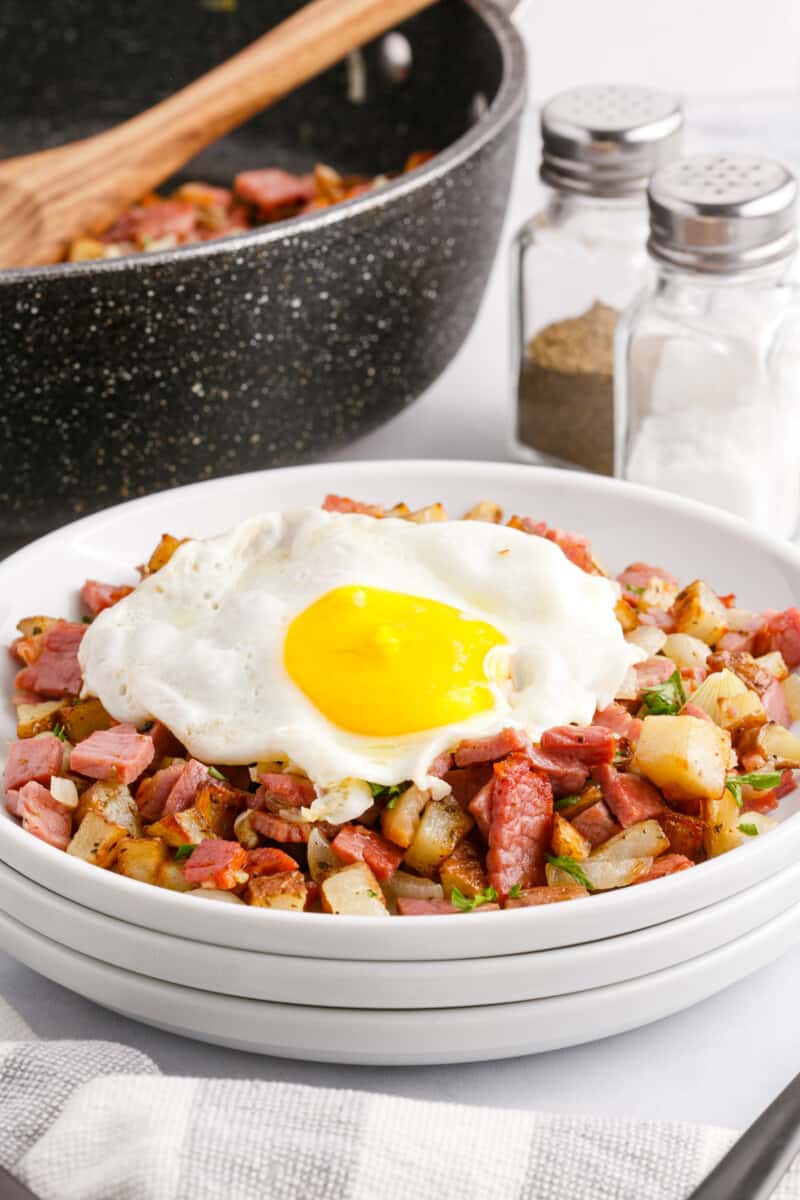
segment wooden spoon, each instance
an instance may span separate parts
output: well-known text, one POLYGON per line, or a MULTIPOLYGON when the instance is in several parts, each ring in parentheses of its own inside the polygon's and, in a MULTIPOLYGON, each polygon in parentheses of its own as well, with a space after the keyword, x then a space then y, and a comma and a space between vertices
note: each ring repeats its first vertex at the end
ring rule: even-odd
POLYGON ((71 240, 81 234, 94 235, 106 229, 122 211, 186 163, 202 149, 387 29, 434 2, 430 0, 315 0, 243 50, 180 91, 137 116, 98 135, 48 150, 0 161, 0 267, 53 263, 63 258, 71 240))

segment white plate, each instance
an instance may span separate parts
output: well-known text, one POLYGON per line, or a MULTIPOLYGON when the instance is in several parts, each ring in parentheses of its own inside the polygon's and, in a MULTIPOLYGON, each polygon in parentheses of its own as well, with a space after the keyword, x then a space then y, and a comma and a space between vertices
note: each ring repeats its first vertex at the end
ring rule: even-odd
POLYGON ((335 1009, 243 999, 164 983, 102 963, 61 946, 0 913, 0 942, 9 953, 41 974, 91 1000, 133 1018, 182 1035, 238 1049, 283 1057, 361 1065, 423 1065, 499 1059, 575 1045, 632 1029, 684 1009, 768 964, 800 939, 800 905, 796 905, 763 926, 721 948, 680 965, 619 984, 558 997, 503 1004, 452 1009, 396 1010, 335 1009))
POLYGON ((800 896, 800 863, 752 888, 695 913, 638 932, 575 946, 500 957, 419 963, 305 958, 214 946, 151 931, 99 914, 56 895, 0 864, 0 911, 61 945, 102 962, 170 983, 244 998, 305 1005, 311 997, 319 1007, 386 1009, 432 1009, 499 1004, 567 994, 617 983, 670 967, 711 951, 759 927, 797 903, 800 896))
MULTIPOLYGON (((93 516, 51 534, 0 564, 0 640, 11 640, 17 617, 32 612, 76 613, 76 590, 87 575, 111 581, 134 579, 131 565, 144 560, 164 529, 187 535, 211 535, 264 508, 289 508, 318 502, 328 490, 391 503, 403 497, 414 506, 441 498, 456 515, 481 498, 497 499, 509 512, 529 513, 591 537, 599 556, 615 570, 638 558, 658 562, 688 581, 701 575, 722 592, 737 591, 741 604, 758 609, 787 607, 800 595, 800 551, 791 544, 768 538, 729 515, 670 495, 598 477, 522 466, 479 463, 416 462, 329 464, 217 480, 142 499, 93 516)), ((519 953, 613 936, 678 917, 747 888, 800 859, 800 821, 797 792, 782 807, 792 815, 778 831, 690 871, 638 887, 596 897, 589 902, 474 915, 462 922, 448 917, 400 918, 390 921, 289 913, 207 904, 200 918, 193 898, 149 887, 82 863, 25 834, 4 811, 0 817, 0 858, 19 872, 90 908, 176 936, 240 948, 325 958, 437 960, 519 953)), ((0 723, 0 739, 15 736, 9 705, 0 723)), ((7 660, 0 670, 0 692, 11 684, 13 665, 7 660)))

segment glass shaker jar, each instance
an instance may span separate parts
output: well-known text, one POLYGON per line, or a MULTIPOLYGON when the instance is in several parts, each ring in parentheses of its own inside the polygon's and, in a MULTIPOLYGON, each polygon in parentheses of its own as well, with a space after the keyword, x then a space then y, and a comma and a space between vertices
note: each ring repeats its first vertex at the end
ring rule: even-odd
POLYGON ((522 459, 613 473, 613 339, 618 314, 641 288, 647 273, 646 182, 656 167, 677 155, 683 116, 675 98, 647 87, 596 85, 573 88, 552 98, 540 113, 543 148, 540 174, 548 189, 547 205, 521 228, 512 246, 512 311, 515 433, 514 450, 522 459))
POLYGON ((770 532, 789 536, 797 530, 800 502, 800 304, 792 276, 797 245, 796 180, 783 165, 766 159, 727 154, 690 157, 668 164, 655 174, 649 188, 651 231, 647 250, 658 267, 654 280, 620 319, 616 352, 617 422, 616 469, 620 476, 716 505, 739 515, 770 532))

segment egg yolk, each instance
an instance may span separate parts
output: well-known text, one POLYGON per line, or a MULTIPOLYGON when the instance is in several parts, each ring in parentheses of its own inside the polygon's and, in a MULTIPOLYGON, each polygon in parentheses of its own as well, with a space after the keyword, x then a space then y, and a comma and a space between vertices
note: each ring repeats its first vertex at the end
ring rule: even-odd
POLYGON ((291 679, 332 723, 349 732, 377 736, 398 736, 460 721, 494 707, 494 697, 488 682, 485 659, 489 651, 507 640, 492 625, 469 617, 449 605, 415 596, 364 586, 346 586, 330 590, 291 621, 284 644, 284 663, 291 679))

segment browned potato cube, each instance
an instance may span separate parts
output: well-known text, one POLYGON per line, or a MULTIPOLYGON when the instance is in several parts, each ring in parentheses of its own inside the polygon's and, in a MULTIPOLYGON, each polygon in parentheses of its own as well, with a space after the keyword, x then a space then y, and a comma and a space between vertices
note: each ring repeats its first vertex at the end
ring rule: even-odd
POLYGON ((320 885, 321 902, 325 912, 341 915, 372 916, 388 916, 385 899, 378 881, 366 863, 356 862, 327 876, 320 885))
POLYGON ((167 845, 160 839, 143 837, 137 838, 126 837, 119 843, 116 862, 114 870, 130 878, 154 885, 158 882, 159 870, 167 860, 167 845))
POLYGON ((429 798, 429 794, 412 785, 398 797, 392 807, 385 807, 381 814, 381 827, 384 836, 404 849, 409 847, 419 826, 422 812, 429 798))
POLYGON ((196 795, 194 808, 215 837, 230 840, 233 834, 234 822, 242 806, 242 801, 234 790, 224 785, 209 784, 201 788, 196 795))
POLYGON ((59 711, 58 720, 64 727, 68 740, 75 745, 86 738, 95 731, 109 729, 113 723, 112 719, 98 699, 90 698, 72 705, 68 704, 62 705, 59 711))
POLYGON ((740 831, 739 826, 745 820, 733 794, 726 788, 718 797, 701 800, 701 814, 705 823, 704 846, 709 857, 715 857, 739 846, 746 840, 746 835, 740 831))
POLYGON ((502 519, 503 514, 501 506, 493 502, 484 500, 480 501, 467 512, 464 517, 465 520, 477 520, 490 523, 499 523, 502 519))
POLYGON ((146 575, 155 573, 168 563, 178 547, 189 539, 179 539, 169 534, 164 533, 146 565, 146 575))
POLYGON ((564 819, 557 811, 554 817, 552 840, 552 850, 554 855, 570 857, 578 861, 588 858, 592 850, 592 845, 569 821, 564 819))
POLYGON ((476 848, 469 839, 464 839, 458 844, 453 852, 442 864, 440 870, 440 878, 445 896, 449 899, 453 887, 458 888, 462 894, 470 898, 485 890, 486 880, 480 856, 476 848))
POLYGON ((58 713, 61 706, 61 701, 57 700, 33 704, 21 704, 17 706, 17 737, 21 739, 29 738, 41 733, 51 731, 58 722, 58 713))
POLYGON ((623 632, 628 633, 633 631, 638 626, 638 618, 636 613, 632 606, 624 599, 620 597, 615 606, 615 614, 623 632))
POLYGON ((108 820, 98 812, 91 811, 86 813, 77 830, 67 847, 66 852, 87 862, 103 867, 111 867, 117 856, 119 845, 128 835, 127 829, 108 820))
POLYGON ((21 619, 17 624, 16 628, 24 638, 34 637, 46 631, 58 622, 58 618, 41 615, 36 615, 21 619))
POLYGON ((681 591, 676 598, 673 609, 677 630, 698 638, 708 645, 715 645, 727 630, 727 610, 712 589, 703 580, 695 580, 681 591))
POLYGON ((800 741, 792 732, 776 722, 769 722, 759 727, 745 730, 737 739, 736 745, 739 756, 754 752, 760 753, 778 769, 800 767, 800 741))
POLYGON ((98 813, 111 822, 124 828, 130 837, 137 838, 141 835, 141 824, 137 806, 127 786, 104 780, 98 780, 91 784, 81 795, 76 811, 76 820, 80 823, 88 812, 98 813))
POLYGON ((156 881, 157 885, 166 889, 181 892, 193 891, 194 885, 187 882, 183 870, 182 863, 168 858, 159 868, 156 881))
POLYGON ((458 843, 470 830, 474 823, 472 817, 449 795, 439 800, 430 800, 426 806, 418 829, 405 855, 406 864, 421 874, 432 877, 445 859, 452 853, 458 843))
POLYGON ((307 890, 305 879, 300 871, 289 871, 271 875, 258 877, 250 881, 245 892, 245 902, 254 906, 295 911, 302 911, 305 906, 307 890))
POLYGON ((632 762, 633 769, 647 778, 663 791, 666 797, 673 800, 700 799, 719 796, 724 788, 731 748, 730 734, 709 721, 686 715, 646 716, 632 762))
POLYGON ((442 521, 446 521, 448 517, 446 510, 442 504, 437 502, 414 511, 410 512, 405 519, 415 523, 429 523, 442 521))
POLYGON ((149 837, 160 837, 164 839, 168 846, 176 847, 189 844, 195 845, 212 836, 208 827, 194 808, 189 808, 180 812, 166 815, 156 822, 146 827, 145 835, 149 837))
POLYGON ((719 699, 717 703, 717 722, 722 728, 727 730, 734 736, 746 729, 755 728, 765 724, 767 720, 767 714, 760 699, 756 693, 748 689, 744 694, 719 699))

